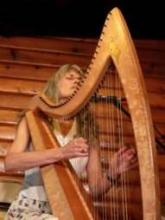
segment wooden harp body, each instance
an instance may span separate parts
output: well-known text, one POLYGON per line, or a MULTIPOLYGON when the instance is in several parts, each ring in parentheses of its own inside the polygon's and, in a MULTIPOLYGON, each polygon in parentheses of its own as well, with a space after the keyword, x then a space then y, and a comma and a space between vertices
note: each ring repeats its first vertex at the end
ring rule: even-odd
MULTIPOLYGON (((43 95, 38 96, 34 98, 31 104, 31 109, 39 109, 47 114, 57 118, 69 118, 81 111, 95 93, 105 74, 105 73, 112 61, 117 70, 124 92, 127 101, 133 127, 139 164, 141 188, 142 197, 143 217, 144 220, 156 220, 160 219, 160 207, 159 190, 158 171, 156 161, 156 153, 153 129, 150 110, 146 91, 141 69, 134 45, 125 21, 119 9, 115 7, 108 15, 100 38, 92 60, 86 72, 85 77, 79 88, 71 98, 67 102, 60 105, 56 105, 43 95)), ((55 192, 51 191, 53 186, 53 181, 57 181, 53 176, 50 170, 55 168, 59 169, 60 164, 43 167, 43 176, 48 193, 48 197, 53 210, 58 210, 57 203, 59 202, 54 202, 54 194, 55 192)), ((66 216, 61 215, 58 219, 95 219, 89 211, 85 204, 84 212, 87 212, 86 216, 82 218, 73 214, 68 218, 68 214, 66 211, 66 216)), ((30 122, 34 115, 32 112, 28 112, 27 117, 30 122)), ((84 200, 80 197, 81 205, 84 205, 84 200)), ((71 179, 72 187, 77 188, 71 179)), ((72 207, 72 202, 68 202, 69 205, 72 207)), ((61 210, 66 210, 63 205, 61 210)), ((31 122, 31 130, 34 128, 31 122)), ((66 189, 64 189, 65 193, 67 194, 66 189)), ((63 211, 59 211, 59 213, 63 213, 63 211)), ((79 190, 77 194, 79 195, 79 190)))

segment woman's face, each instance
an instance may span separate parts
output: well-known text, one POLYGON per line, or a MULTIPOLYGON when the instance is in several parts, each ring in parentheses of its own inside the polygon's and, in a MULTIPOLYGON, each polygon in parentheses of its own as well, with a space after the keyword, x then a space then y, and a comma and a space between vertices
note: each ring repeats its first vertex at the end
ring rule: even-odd
POLYGON ((70 70, 58 81, 57 85, 59 93, 59 99, 67 98, 67 97, 71 96, 76 89, 77 88, 77 84, 80 80, 80 75, 74 70, 70 70))

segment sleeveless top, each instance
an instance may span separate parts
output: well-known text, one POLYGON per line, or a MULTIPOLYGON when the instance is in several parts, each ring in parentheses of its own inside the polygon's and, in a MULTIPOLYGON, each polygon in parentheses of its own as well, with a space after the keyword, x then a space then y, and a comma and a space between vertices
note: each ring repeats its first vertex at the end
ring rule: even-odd
MULTIPOLYGON (((25 171, 25 176, 24 180, 23 187, 19 195, 25 196, 26 197, 32 199, 43 201, 47 201, 47 199, 43 184, 43 181, 41 176, 39 167, 36 167, 25 171)), ((62 147, 68 143, 73 139, 76 137, 77 125, 77 123, 75 119, 74 121, 71 128, 67 134, 68 135, 64 136, 60 133, 59 129, 55 128, 53 132, 62 147)), ((88 158, 89 157, 80 157, 82 158, 77 158, 69 159, 69 161, 78 176, 79 177, 83 177, 83 179, 86 175, 86 169, 88 158)), ((29 147, 32 148, 32 146, 29 147)))

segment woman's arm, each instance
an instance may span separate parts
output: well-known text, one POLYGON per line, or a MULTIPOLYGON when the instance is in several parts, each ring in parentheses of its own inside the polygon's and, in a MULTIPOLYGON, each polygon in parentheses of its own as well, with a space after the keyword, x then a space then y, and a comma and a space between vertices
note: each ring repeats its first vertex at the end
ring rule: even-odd
POLYGON ((100 196, 108 190, 111 186, 111 182, 109 181, 108 180, 106 176, 103 172, 101 165, 100 158, 100 153, 98 147, 90 147, 89 153, 89 157, 87 167, 87 172, 88 180, 90 191, 93 197, 96 198, 100 196))
POLYGON ((18 126, 15 139, 11 146, 9 151, 5 159, 5 167, 7 171, 20 170, 18 171, 23 170, 34 167, 34 166, 38 166, 50 163, 55 161, 61 159, 62 156, 58 150, 55 153, 55 149, 37 152, 31 151, 33 152, 25 152, 29 144, 30 140, 30 135, 26 120, 27 119, 23 118, 18 126))
POLYGON ((30 140, 30 135, 26 120, 27 119, 23 118, 19 125, 17 130, 16 137, 8 153, 7 154, 5 161, 5 169, 8 171, 20 170, 19 171, 28 169, 33 167, 45 165, 57 162, 58 161, 75 157, 82 157, 87 155, 87 146, 84 141, 80 138, 77 139, 77 141, 73 141, 66 145, 65 147, 56 149, 55 148, 42 151, 39 151, 25 152, 29 144, 30 140), (77 146, 81 146, 80 148, 77 146))
POLYGON ((89 183, 90 191, 93 197, 98 197, 109 190, 120 176, 122 173, 136 166, 137 160, 137 156, 136 158, 135 150, 131 148, 123 147, 116 153, 115 154, 111 160, 109 166, 109 168, 106 173, 103 173, 102 166, 101 168, 100 155, 99 148, 97 147, 90 147, 89 158, 87 166, 88 181, 89 183))

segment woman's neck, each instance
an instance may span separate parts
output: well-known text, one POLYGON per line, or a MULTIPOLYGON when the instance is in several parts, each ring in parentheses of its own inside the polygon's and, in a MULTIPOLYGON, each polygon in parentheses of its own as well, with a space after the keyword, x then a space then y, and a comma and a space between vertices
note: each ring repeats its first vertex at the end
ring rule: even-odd
POLYGON ((65 120, 63 119, 58 119, 57 122, 59 125, 59 129, 62 135, 65 136, 69 133, 70 129, 72 128, 74 119, 72 118, 73 119, 69 119, 65 120))

